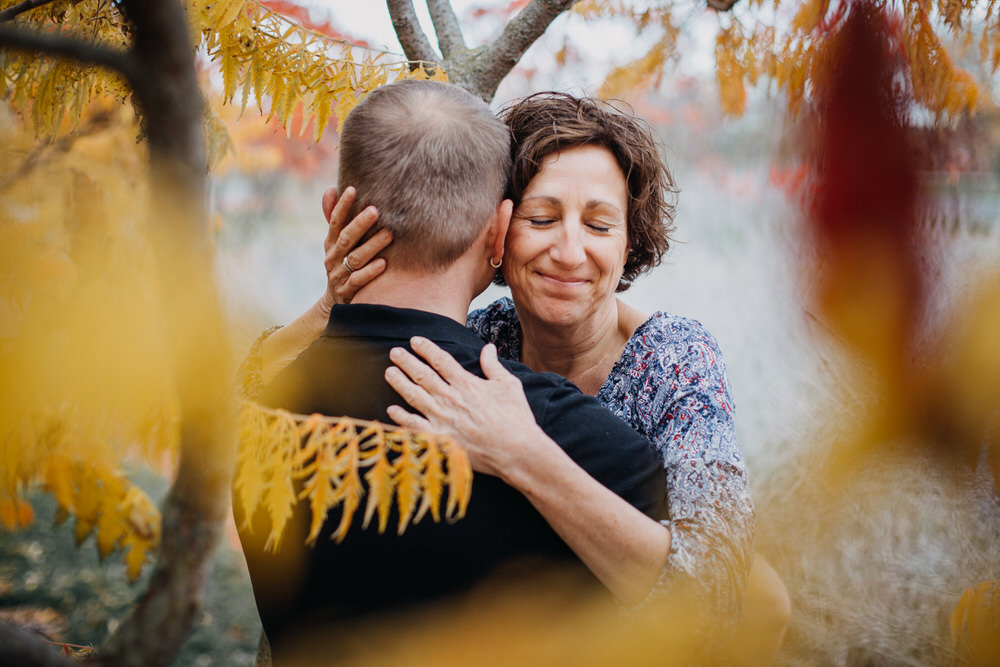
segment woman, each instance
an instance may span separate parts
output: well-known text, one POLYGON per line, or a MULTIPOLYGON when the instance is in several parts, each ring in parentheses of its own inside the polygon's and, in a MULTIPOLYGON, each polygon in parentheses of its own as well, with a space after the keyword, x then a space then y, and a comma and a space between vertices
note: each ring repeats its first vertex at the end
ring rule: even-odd
MULTIPOLYGON (((502 432, 536 432, 515 420, 531 418, 530 412, 517 409, 519 388, 499 365, 484 357, 485 381, 464 372, 427 341, 414 341, 413 350, 429 361, 437 374, 403 349, 393 354, 400 369, 387 369, 386 379, 424 418, 396 408, 389 414, 402 425, 454 433, 467 447, 475 470, 499 476, 526 495, 595 574, 627 605, 648 597, 683 593, 695 596, 697 610, 717 626, 730 627, 737 618, 751 557, 753 515, 745 469, 734 436, 728 382, 715 340, 697 322, 660 313, 647 316, 615 298, 635 277, 657 265, 669 245, 672 181, 650 133, 634 119, 598 101, 545 93, 524 100, 502 112, 514 138, 514 167, 510 191, 515 207, 498 281, 510 283, 513 297, 471 314, 468 324, 505 357, 522 361, 536 371, 553 371, 569 378, 650 439, 664 457, 671 520, 662 525, 621 507, 571 462, 545 455, 557 446, 542 434, 529 442, 498 437, 502 432)), ((366 210, 327 248, 328 301, 346 297, 385 267, 382 259, 367 263, 390 238, 376 236, 355 250, 350 250, 376 215, 366 210)), ((323 299, 310 312, 263 343, 264 370, 273 373, 316 337, 326 323, 323 299)), ((779 604, 769 604, 772 642, 757 657, 770 658, 780 640, 782 587, 767 565, 758 565, 751 593, 760 582, 779 604)), ((336 204, 340 217, 350 207, 351 192, 336 204)), ((747 622, 764 619, 768 614, 747 615, 747 622)), ((327 197, 323 205, 328 214, 333 198, 327 197)))

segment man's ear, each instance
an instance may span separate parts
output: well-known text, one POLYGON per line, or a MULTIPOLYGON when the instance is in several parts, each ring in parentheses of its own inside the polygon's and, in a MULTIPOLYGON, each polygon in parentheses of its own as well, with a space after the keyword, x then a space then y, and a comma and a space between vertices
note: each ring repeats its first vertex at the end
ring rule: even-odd
POLYGON ((512 215, 513 209, 513 205, 511 199, 504 199, 500 203, 491 219, 487 239, 489 245, 490 255, 490 259, 501 260, 504 253, 505 241, 512 215))

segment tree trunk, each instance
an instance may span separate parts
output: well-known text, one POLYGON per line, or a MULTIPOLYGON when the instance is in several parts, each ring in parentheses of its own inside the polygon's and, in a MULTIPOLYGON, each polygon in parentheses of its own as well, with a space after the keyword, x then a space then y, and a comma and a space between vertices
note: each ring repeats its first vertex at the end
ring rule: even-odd
POLYGON ((204 103, 195 74, 194 53, 180 1, 123 0, 123 9, 136 30, 132 55, 141 77, 131 82, 141 113, 150 155, 152 202, 148 229, 158 267, 169 353, 181 407, 181 452, 176 478, 162 509, 163 525, 161 546, 148 589, 99 654, 98 662, 106 665, 145 666, 170 665, 193 626, 228 504, 230 478, 234 452, 230 351, 212 272, 213 246, 206 213, 206 162, 202 119, 204 103))

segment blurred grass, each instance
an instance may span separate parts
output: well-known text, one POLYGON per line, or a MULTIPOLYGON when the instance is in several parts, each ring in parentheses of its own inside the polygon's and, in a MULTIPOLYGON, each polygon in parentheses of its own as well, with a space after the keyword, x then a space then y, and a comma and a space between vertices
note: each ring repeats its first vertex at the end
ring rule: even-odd
MULTIPOLYGON (((133 585, 129 585, 122 560, 113 554, 101 565, 91 537, 77 549, 74 541, 72 520, 53 527, 56 505, 51 495, 37 491, 27 495, 35 511, 35 522, 26 529, 13 533, 0 529, 0 616, 45 633, 52 641, 98 648, 147 585, 152 566, 147 564, 140 579, 133 585)), ((174 663, 178 667, 208 667, 214 665, 254 665, 260 626, 242 554, 224 538, 219 546, 205 592, 200 618, 174 663)), ((132 478, 158 502, 166 490, 166 479, 144 469, 132 478)))

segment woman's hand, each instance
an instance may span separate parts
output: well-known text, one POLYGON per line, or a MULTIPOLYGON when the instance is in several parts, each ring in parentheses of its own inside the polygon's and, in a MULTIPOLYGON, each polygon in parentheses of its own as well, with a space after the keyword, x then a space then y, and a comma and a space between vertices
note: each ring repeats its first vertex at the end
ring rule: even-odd
POLYGON ((466 449, 473 469, 479 472, 506 478, 520 465, 530 461, 532 449, 544 441, 556 446, 537 425, 526 398, 520 381, 499 363, 495 346, 488 344, 481 351, 480 362, 486 379, 479 378, 466 370, 449 354, 428 339, 415 337, 410 340, 411 348, 428 362, 429 366, 403 348, 393 348, 389 356, 395 365, 385 370, 385 379, 409 404, 424 415, 415 415, 398 406, 388 407, 389 416, 403 427, 451 436, 466 449))
POLYGON ((382 258, 372 259, 392 242, 391 231, 383 229, 360 245, 357 244, 378 220, 377 210, 372 206, 367 207, 345 226, 346 218, 355 201, 357 191, 352 187, 348 187, 339 199, 336 187, 330 187, 323 192, 322 203, 324 215, 329 224, 328 233, 324 242, 325 256, 324 263, 327 275, 327 288, 320 302, 327 315, 334 304, 350 303, 357 291, 386 270, 386 261, 382 258), (348 270, 345 260, 352 269, 348 270))
POLYGON ((386 270, 386 260, 372 258, 389 244, 393 238, 388 230, 382 230, 357 247, 358 242, 377 220, 377 212, 374 207, 368 207, 345 226, 346 218, 355 201, 355 189, 349 186, 339 198, 336 187, 330 187, 322 195, 322 209, 330 227, 324 243, 327 287, 320 299, 291 323, 275 332, 261 343, 260 349, 261 381, 264 385, 292 361, 322 333, 327 325, 333 304, 350 303, 357 291, 386 270), (344 264, 345 257, 353 270, 349 272, 344 264))

